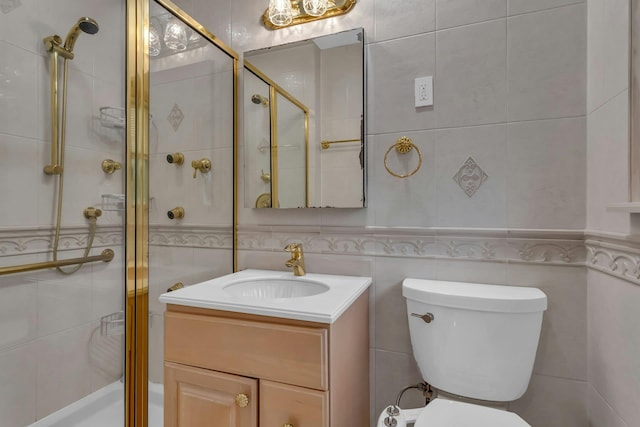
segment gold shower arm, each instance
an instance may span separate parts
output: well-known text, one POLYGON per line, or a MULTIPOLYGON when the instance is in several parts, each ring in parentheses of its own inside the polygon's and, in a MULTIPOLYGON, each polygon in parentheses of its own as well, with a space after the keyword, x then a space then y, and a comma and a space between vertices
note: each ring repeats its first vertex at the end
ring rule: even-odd
POLYGON ((109 262, 114 258, 114 251, 111 249, 106 249, 99 255, 64 260, 43 262, 6 267, 0 267, 0 276, 38 270, 74 265, 100 261, 109 262))
POLYGON ((362 140, 359 138, 357 139, 338 140, 330 141, 326 141, 328 140, 321 141, 321 145, 322 149, 329 149, 332 144, 346 143, 353 142, 359 142, 362 140))

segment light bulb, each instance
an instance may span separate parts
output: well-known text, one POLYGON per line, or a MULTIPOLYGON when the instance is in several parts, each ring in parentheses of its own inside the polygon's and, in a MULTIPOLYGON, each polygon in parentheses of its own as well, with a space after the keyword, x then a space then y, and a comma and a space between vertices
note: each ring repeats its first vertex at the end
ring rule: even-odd
POLYGON ((290 0, 270 0, 269 7, 269 19, 274 25, 279 26, 283 26, 287 25, 291 23, 293 18, 293 13, 290 0))
POLYGON ((315 16, 322 16, 326 11, 328 7, 328 0, 303 0, 303 7, 305 11, 308 15, 315 16))
POLYGON ((167 22, 165 29, 164 40, 166 46, 175 51, 182 51, 186 50, 187 46, 188 37, 187 36, 187 30, 184 24, 173 18, 167 22))
POLYGON ((153 57, 158 56, 161 51, 161 44, 160 39, 159 32, 155 24, 151 23, 149 30, 149 55, 153 57))

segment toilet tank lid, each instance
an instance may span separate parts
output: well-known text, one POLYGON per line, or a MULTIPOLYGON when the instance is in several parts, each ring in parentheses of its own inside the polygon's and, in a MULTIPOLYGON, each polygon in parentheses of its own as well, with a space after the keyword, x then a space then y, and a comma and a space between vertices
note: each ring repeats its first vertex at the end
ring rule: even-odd
POLYGON ((408 299, 432 305, 483 311, 515 313, 538 312, 546 310, 547 306, 547 296, 538 288, 526 287, 443 281, 406 278, 403 282, 403 296, 408 299))

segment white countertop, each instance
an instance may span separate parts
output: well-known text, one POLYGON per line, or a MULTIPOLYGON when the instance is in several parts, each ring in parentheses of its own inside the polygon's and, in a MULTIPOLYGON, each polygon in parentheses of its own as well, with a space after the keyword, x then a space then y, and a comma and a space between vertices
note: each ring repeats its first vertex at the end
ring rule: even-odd
POLYGON ((267 299, 235 296, 227 292, 222 288, 237 281, 242 281, 260 279, 282 279, 293 280, 297 279, 292 272, 264 270, 245 270, 206 281, 168 293, 162 294, 159 299, 162 303, 276 317, 331 324, 335 322, 346 309, 372 284, 372 279, 368 277, 330 275, 309 273, 299 279, 320 282, 330 287, 327 292, 307 297, 267 299))

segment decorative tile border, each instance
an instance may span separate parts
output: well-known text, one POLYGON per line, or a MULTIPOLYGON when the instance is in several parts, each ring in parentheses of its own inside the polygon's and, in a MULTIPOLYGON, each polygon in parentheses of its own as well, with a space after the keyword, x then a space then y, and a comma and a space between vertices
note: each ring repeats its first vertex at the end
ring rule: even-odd
POLYGON ((584 244, 584 233, 580 231, 553 231, 537 230, 512 232, 508 230, 465 229, 458 230, 446 229, 413 229, 338 227, 322 228, 289 227, 286 231, 279 227, 241 227, 239 231, 238 244, 239 250, 280 251, 287 244, 294 241, 302 243, 307 253, 352 255, 357 256, 379 256, 421 258, 457 259, 483 261, 536 263, 565 265, 570 264, 584 265, 586 258, 586 252, 584 244))
MULTIPOLYGON (((23 228, 19 229, 0 230, 0 256, 4 256, 27 255, 41 253, 50 251, 52 246, 54 231, 49 228, 23 228)), ((88 236, 88 227, 64 227, 61 231, 59 246, 60 250, 73 250, 82 249, 86 247, 88 236)), ((123 228, 116 226, 106 226, 104 227, 99 227, 94 238, 93 247, 103 247, 111 245, 123 245, 123 228)))
POLYGON ((592 236, 587 234, 585 244, 587 252, 587 261, 586 265, 591 268, 618 278, 640 285, 640 247, 639 242, 635 242, 623 239, 599 236, 592 236))
POLYGON ((150 246, 188 247, 198 248, 219 249, 233 249, 233 234, 230 226, 224 227, 182 226, 155 226, 151 225, 149 232, 149 242, 150 246))
MULTIPOLYGON (((302 242, 307 253, 357 256, 402 257, 432 259, 447 259, 555 265, 582 265, 640 285, 640 242, 613 235, 567 230, 514 230, 425 228, 421 229, 374 227, 321 227, 244 226, 239 228, 238 247, 239 251, 281 251, 290 241, 302 242)), ((233 237, 230 226, 151 226, 149 231, 150 245, 155 246, 219 249, 233 249, 233 237)), ((50 251, 53 234, 51 228, 35 227, 15 229, 0 229, 0 257, 44 253, 50 251)), ((64 250, 76 250, 86 247, 88 227, 65 227, 62 233, 59 247, 64 250)), ((94 242, 95 248, 123 244, 123 228, 118 226, 98 227, 94 242)))
MULTIPOLYGON (((150 246, 157 246, 194 247, 198 248, 233 249, 233 235, 230 227, 179 227, 151 226, 149 232, 150 246)), ((37 254, 51 251, 54 232, 51 228, 40 228, 0 229, 0 257, 37 254)), ((71 250, 84 249, 87 243, 88 235, 88 227, 66 227, 62 229, 59 246, 60 250, 71 250)), ((118 246, 124 244, 124 228, 117 226, 99 226, 95 235, 93 244, 93 248, 106 247, 112 245, 118 246)))

